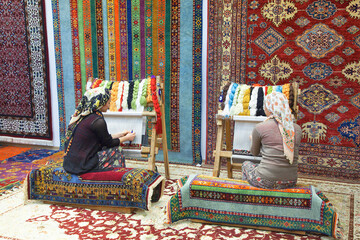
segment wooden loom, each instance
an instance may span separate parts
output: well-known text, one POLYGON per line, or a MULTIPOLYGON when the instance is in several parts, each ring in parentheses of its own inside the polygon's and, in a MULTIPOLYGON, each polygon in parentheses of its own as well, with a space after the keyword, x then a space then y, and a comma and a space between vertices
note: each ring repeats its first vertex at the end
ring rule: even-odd
MULTIPOLYGON (((227 158, 227 168, 228 178, 233 178, 233 169, 241 169, 243 163, 239 162, 233 162, 233 159, 250 160, 259 162, 262 158, 257 156, 243 155, 239 154, 235 155, 233 153, 233 147, 234 143, 241 147, 241 149, 246 150, 250 150, 250 141, 249 137, 253 129, 256 124, 261 122, 267 118, 263 116, 224 116, 221 114, 223 110, 219 110, 216 116, 217 131, 216 140, 216 147, 213 154, 215 158, 214 163, 213 176, 219 177, 221 165, 221 158, 227 158), (232 139, 231 128, 232 123, 235 123, 234 131, 238 133, 239 137, 232 139), (224 144, 224 134, 225 136, 225 147, 224 144)), ((292 86, 294 90, 294 100, 292 109, 295 119, 297 119, 298 107, 297 105, 300 92, 297 82, 293 82, 292 86)))
MULTIPOLYGON (((227 160, 227 168, 228 178, 233 178, 232 169, 241 169, 243 163, 233 163, 232 160, 235 157, 232 150, 234 141, 239 141, 236 143, 240 145, 246 150, 250 150, 250 141, 249 137, 253 129, 256 124, 263 121, 267 117, 259 116, 222 116, 222 110, 219 110, 216 116, 217 130, 216 148, 213 153, 215 157, 213 173, 213 177, 219 177, 221 164, 221 157, 226 158, 227 160), (231 128, 231 123, 235 123, 235 131, 239 130, 239 139, 232 139, 231 128), (224 144, 224 134, 225 136, 225 147, 224 144)), ((293 231, 269 227, 232 224, 215 223, 208 221, 191 219, 192 222, 195 222, 207 224, 217 224, 221 225, 245 228, 250 228, 263 230, 289 233, 293 234, 306 235, 306 231, 293 231)), ((294 99, 293 108, 292 108, 295 119, 297 118, 298 108, 297 104, 300 91, 297 82, 293 82, 292 86, 294 90, 294 99)), ((245 155, 236 155, 237 158, 245 160, 260 161, 262 157, 245 155)))
MULTIPOLYGON (((161 76, 156 76, 156 83, 157 88, 156 91, 160 106, 162 132, 161 137, 157 132, 155 127, 157 116, 155 109, 151 111, 147 111, 145 110, 141 112, 132 111, 122 112, 110 112, 110 111, 103 113, 105 119, 110 133, 120 132, 125 129, 134 130, 137 134, 134 140, 133 143, 141 143, 141 135, 138 135, 138 133, 145 131, 146 125, 144 124, 146 119, 150 119, 151 126, 151 137, 148 138, 150 142, 149 146, 142 146, 140 151, 141 157, 148 158, 148 170, 155 170, 156 166, 155 167, 156 156, 159 151, 159 144, 162 144, 163 156, 164 160, 165 174, 166 179, 170 178, 168 154, 167 139, 166 133, 165 114, 165 106, 164 108, 165 97, 164 84, 160 77, 161 76)), ((124 148, 124 151, 131 152, 139 152, 139 150, 131 150, 124 148)), ((151 102, 147 104, 147 107, 152 107, 153 103, 151 102)), ((94 80, 90 77, 89 81, 91 82, 94 80)))

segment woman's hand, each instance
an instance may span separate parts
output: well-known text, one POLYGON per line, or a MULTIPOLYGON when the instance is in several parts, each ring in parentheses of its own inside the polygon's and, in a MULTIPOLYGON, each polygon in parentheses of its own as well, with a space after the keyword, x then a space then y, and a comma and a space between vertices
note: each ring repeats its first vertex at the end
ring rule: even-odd
POLYGON ((112 138, 115 138, 113 139, 117 138, 121 138, 126 136, 126 135, 131 133, 131 131, 125 130, 126 131, 115 133, 116 134, 112 134, 112 138))
POLYGON ((136 134, 134 131, 133 133, 129 132, 127 133, 126 134, 126 135, 119 138, 121 143, 127 141, 133 141, 136 135, 136 134))
POLYGON ((126 130, 120 133, 120 137, 123 137, 132 132, 130 131, 126 130))

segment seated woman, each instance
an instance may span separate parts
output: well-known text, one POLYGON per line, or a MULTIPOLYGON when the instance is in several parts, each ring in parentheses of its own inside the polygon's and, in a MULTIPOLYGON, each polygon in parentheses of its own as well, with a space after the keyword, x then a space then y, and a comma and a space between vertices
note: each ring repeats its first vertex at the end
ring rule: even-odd
POLYGON ((300 126, 294 123, 293 116, 289 107, 288 100, 284 94, 277 92, 273 92, 265 97, 264 109, 267 119, 263 122, 256 125, 250 137, 251 141, 251 146, 250 151, 255 157, 261 153, 262 159, 260 163, 256 164, 250 161, 245 161, 242 166, 242 176, 243 180, 247 180, 252 186, 270 189, 281 189, 295 187, 297 180, 297 166, 299 147, 302 135, 300 126))
POLYGON ((65 153, 63 165, 64 169, 69 173, 79 175, 89 172, 110 170, 116 167, 125 167, 125 159, 120 143, 127 141, 133 141, 135 137, 135 133, 125 131, 111 135, 109 133, 102 112, 106 112, 109 108, 110 104, 110 92, 107 88, 101 87, 86 91, 83 97, 70 121, 66 135, 65 144, 65 153))

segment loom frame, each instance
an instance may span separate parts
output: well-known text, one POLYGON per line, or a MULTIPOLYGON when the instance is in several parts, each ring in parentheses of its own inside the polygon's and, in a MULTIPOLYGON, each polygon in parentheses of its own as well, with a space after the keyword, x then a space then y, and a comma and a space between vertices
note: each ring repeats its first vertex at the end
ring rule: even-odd
MULTIPOLYGON (((140 115, 139 116, 150 118, 151 128, 151 137, 149 137, 150 142, 149 146, 142 146, 140 151, 141 157, 148 158, 148 169, 155 171, 156 167, 155 164, 156 160, 156 156, 159 151, 159 144, 162 144, 163 156, 164 160, 165 174, 166 179, 170 179, 170 175, 168 154, 167 137, 166 133, 165 112, 165 98, 164 81, 160 76, 156 76, 156 92, 159 102, 161 115, 162 135, 158 134, 155 127, 157 116, 155 110, 149 111, 144 110, 143 112, 108 112, 103 115, 110 115, 113 117, 119 116, 118 117, 129 115, 130 116, 140 115)), ((92 83, 95 79, 91 77, 87 81, 92 83)), ((148 103, 147 107, 153 106, 152 102, 148 103)))
MULTIPOLYGON (((233 145, 233 138, 231 132, 231 127, 234 121, 252 121, 250 120, 257 117, 251 116, 225 116, 221 115, 222 111, 219 109, 216 115, 217 132, 215 149, 213 152, 214 160, 213 177, 219 177, 220 173, 221 165, 221 158, 225 158, 227 161, 226 167, 227 173, 228 178, 233 178, 233 169, 242 169, 242 163, 234 163, 231 161, 234 156, 232 151, 233 145)), ((294 99, 293 108, 291 108, 293 112, 294 118, 296 121, 298 114, 298 99, 301 92, 298 82, 291 83, 294 90, 294 99)), ((253 157, 249 156, 247 160, 257 160, 253 157)), ((245 136, 246 139, 249 136, 245 136)))

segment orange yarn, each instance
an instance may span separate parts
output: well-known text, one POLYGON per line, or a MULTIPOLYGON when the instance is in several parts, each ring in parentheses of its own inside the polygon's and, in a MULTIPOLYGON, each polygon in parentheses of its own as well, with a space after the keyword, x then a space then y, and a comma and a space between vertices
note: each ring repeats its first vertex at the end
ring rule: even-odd
POLYGON ((151 83, 147 85, 148 89, 147 87, 147 98, 146 98, 148 103, 150 103, 152 101, 151 92, 151 85, 152 77, 149 82, 151 83))
POLYGON ((114 82, 112 86, 110 102, 110 111, 115 112, 117 111, 116 103, 118 92, 118 90, 119 82, 114 82))
POLYGON ((282 88, 282 93, 287 97, 285 98, 289 99, 290 89, 290 84, 288 83, 286 84, 284 84, 282 88))

